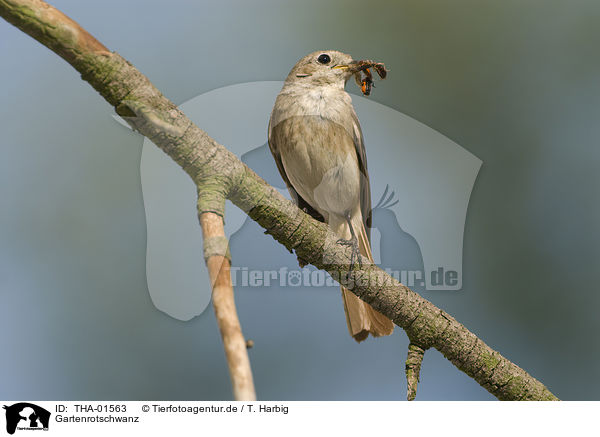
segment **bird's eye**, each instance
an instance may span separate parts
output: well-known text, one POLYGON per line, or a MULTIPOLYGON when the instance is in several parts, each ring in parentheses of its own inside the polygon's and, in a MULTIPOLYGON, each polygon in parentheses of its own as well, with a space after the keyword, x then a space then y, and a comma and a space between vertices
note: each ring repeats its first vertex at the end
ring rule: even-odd
POLYGON ((321 54, 317 59, 318 62, 322 64, 328 64, 331 60, 330 56, 327 54, 321 54))

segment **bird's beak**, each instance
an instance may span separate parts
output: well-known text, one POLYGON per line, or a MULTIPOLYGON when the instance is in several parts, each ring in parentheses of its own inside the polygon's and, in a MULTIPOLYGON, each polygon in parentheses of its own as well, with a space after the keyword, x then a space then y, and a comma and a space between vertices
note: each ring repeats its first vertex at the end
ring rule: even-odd
POLYGON ((358 71, 357 66, 358 66, 358 62, 356 61, 352 61, 351 63, 333 66, 332 69, 342 69, 346 71, 351 74, 356 72, 358 71))

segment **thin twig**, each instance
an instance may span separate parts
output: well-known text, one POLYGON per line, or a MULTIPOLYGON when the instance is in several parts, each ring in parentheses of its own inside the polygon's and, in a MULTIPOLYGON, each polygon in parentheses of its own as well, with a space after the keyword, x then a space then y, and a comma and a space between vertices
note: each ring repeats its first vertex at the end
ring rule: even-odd
MULTIPOLYGON (((211 254, 206 260, 212 286, 212 301, 217 321, 223 342, 231 379, 235 400, 256 400, 256 396, 251 368, 247 350, 247 344, 242 332, 236 309, 230 271, 230 260, 224 255, 211 254)), ((216 239, 225 240, 223 218, 215 213, 205 212, 199 216, 205 242, 216 239)))
POLYGON ((410 401, 414 400, 416 396, 418 382, 420 381, 420 370, 424 355, 424 349, 413 343, 409 343, 407 359, 405 365, 405 370, 407 381, 407 400, 410 401))

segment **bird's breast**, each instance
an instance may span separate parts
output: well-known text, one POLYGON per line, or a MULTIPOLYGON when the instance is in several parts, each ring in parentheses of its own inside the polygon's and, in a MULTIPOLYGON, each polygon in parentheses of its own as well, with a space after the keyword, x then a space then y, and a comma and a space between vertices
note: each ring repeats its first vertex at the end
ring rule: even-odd
POLYGON ((291 183, 301 196, 323 215, 336 214, 342 215, 358 203, 360 188, 360 173, 353 140, 344 126, 319 115, 304 115, 302 116, 293 116, 279 123, 275 128, 276 139, 283 166, 291 183))

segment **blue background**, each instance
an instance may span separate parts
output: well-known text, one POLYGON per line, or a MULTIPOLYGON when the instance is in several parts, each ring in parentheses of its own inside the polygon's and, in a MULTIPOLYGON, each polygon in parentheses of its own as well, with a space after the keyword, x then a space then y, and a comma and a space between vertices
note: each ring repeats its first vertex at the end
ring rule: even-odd
MULTIPOLYGON (((310 51, 333 47, 361 58, 384 60, 392 72, 384 87, 375 90, 372 99, 404 113, 441 132, 484 161, 471 198, 465 231, 463 289, 458 292, 424 292, 424 296, 456 317, 482 339, 538 378, 562 399, 581 400, 599 399, 598 291, 599 251, 600 87, 599 29, 600 4, 593 1, 405 1, 209 2, 105 1, 101 3, 63 0, 52 2, 103 42, 129 60, 176 104, 217 87, 256 80, 282 80, 296 61, 310 51)), ((0 320, 2 356, 0 363, 0 398, 37 400, 90 399, 230 399, 231 391, 222 346, 211 309, 189 322, 178 321, 157 310, 149 299, 145 276, 145 224, 139 170, 142 139, 113 122, 111 108, 63 60, 7 23, 0 21, 0 151, 0 320)), ((257 344, 250 354, 260 400, 388 400, 405 398, 404 364, 407 338, 399 328, 391 337, 356 345, 347 334, 338 290, 252 288, 236 294, 243 332, 257 344)), ((427 351, 417 398, 421 400, 484 400, 494 398, 449 363, 437 351, 427 351)), ((256 245, 265 261, 289 255, 251 222, 231 243, 237 265, 262 268, 256 245)))

